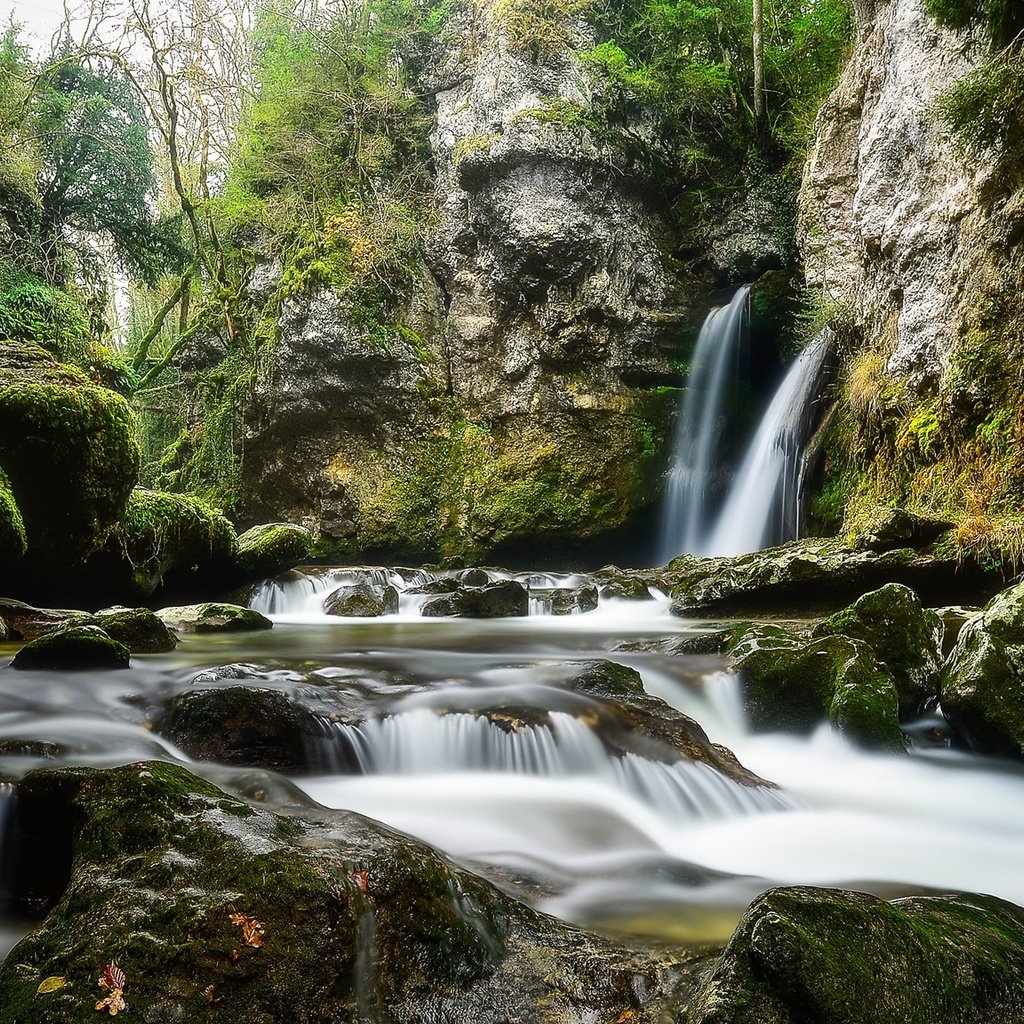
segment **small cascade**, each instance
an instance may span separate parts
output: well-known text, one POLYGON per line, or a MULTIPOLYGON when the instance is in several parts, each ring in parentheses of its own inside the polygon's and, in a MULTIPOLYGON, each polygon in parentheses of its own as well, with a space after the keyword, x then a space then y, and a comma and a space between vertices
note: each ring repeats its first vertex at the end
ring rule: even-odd
POLYGON ((703 553, 718 556, 737 555, 780 543, 799 536, 799 516, 804 452, 816 414, 815 402, 819 396, 832 345, 830 332, 822 332, 800 355, 790 368, 765 414, 736 476, 720 516, 703 553))
POLYGON ((16 796, 15 787, 10 783, 0 783, 0 916, 9 905, 12 899, 13 881, 11 877, 11 866, 13 855, 13 842, 12 827, 16 796))
POLYGON ((708 533, 714 522, 714 489, 711 484, 719 467, 717 455, 725 400, 736 375, 729 373, 730 366, 736 370, 748 318, 750 287, 739 289, 728 306, 717 308, 709 314, 700 332, 677 424, 672 455, 668 473, 661 546, 663 562, 683 552, 700 552, 704 548, 708 533))
POLYGON ((401 775, 418 776, 454 773, 500 773, 550 778, 589 777, 676 820, 703 820, 792 809, 797 804, 782 791, 741 786, 704 764, 682 760, 669 764, 633 755, 611 756, 596 732, 569 713, 550 712, 547 725, 512 724, 508 731, 482 716, 466 713, 438 714, 429 709, 418 709, 354 726, 324 722, 330 733, 320 742, 317 770, 336 773, 353 760, 363 775, 401 775))

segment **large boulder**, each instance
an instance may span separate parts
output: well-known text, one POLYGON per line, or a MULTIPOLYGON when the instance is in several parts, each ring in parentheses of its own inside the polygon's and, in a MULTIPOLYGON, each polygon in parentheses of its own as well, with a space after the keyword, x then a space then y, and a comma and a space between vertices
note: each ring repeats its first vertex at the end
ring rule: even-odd
POLYGON ((377 586, 367 583, 340 586, 328 595, 324 602, 324 610, 329 615, 343 617, 376 617, 386 614, 398 613, 399 605, 399 594, 394 586, 377 586))
POLYGON ((14 948, 0 969, 0 1019, 6 1024, 58 1024, 99 1019, 95 1004, 112 993, 96 982, 113 959, 125 975, 126 1019, 151 1022, 188 1020, 203 1024, 274 1024, 283 1020, 346 1022, 367 1019, 454 1021, 555 1020, 572 1024, 667 1012, 672 992, 685 972, 686 954, 636 952, 535 913, 478 877, 455 867, 428 847, 357 815, 303 805, 287 816, 230 796, 176 764, 141 763, 105 771, 74 769, 33 773, 20 784, 15 823, 14 888, 50 909, 43 923, 14 948))
POLYGON ((864 595, 847 608, 829 617, 815 627, 813 636, 843 635, 864 642, 873 650, 877 659, 883 662, 896 681, 901 715, 906 718, 917 710, 925 699, 936 696, 938 692, 938 675, 942 665, 943 621, 935 612, 925 609, 914 591, 900 584, 888 584, 882 588, 864 595))
POLYGON ((1017 1024, 1024 1014, 1024 910, 991 896, 957 895, 908 898, 887 902, 864 893, 794 887, 769 890, 749 907, 716 965, 676 1018, 679 1024, 874 1024, 883 1022, 906 1024, 1017 1024))
POLYGON ((208 602, 196 605, 170 607, 161 609, 156 613, 166 626, 176 631, 191 633, 234 632, 257 631, 272 628, 273 622, 257 611, 232 604, 208 602))
POLYGON ((275 523, 255 526, 238 536, 238 549, 235 563, 238 574, 247 581, 267 578, 291 569, 309 556, 312 546, 312 537, 309 531, 302 527, 286 523, 275 523))
POLYGON ((702 559, 684 555, 667 566, 672 579, 672 613, 685 617, 731 614, 773 615, 792 614, 802 615, 835 611, 869 591, 893 582, 901 583, 939 603, 959 603, 992 596, 1004 583, 1001 571, 971 560, 921 553, 907 547, 880 552, 851 547, 838 540, 809 539, 735 557, 702 559))
POLYGON ((118 600, 147 598, 157 592, 194 592, 195 588, 223 586, 236 578, 234 563, 238 548, 234 529, 222 513, 195 497, 138 488, 131 493, 125 513, 102 549, 95 554, 86 568, 85 584, 90 592, 118 600))
MULTIPOLYGON (((141 457, 135 417, 124 397, 94 383, 79 369, 55 362, 44 349, 29 344, 6 340, 0 347, 0 499, 0 559, 12 556, 19 563, 18 584, 48 572, 66 573, 102 544, 109 530, 120 520, 138 475, 141 457)), ((4 560, 0 567, 10 571, 12 562, 4 560)))
POLYGON ((129 667, 131 651, 126 646, 113 639, 100 627, 93 625, 74 625, 38 638, 25 645, 15 656, 11 663, 11 669, 38 671, 59 671, 97 669, 125 669, 129 667))
POLYGON ((853 741, 867 747, 893 751, 905 750, 899 719, 899 701, 896 680, 866 643, 843 636, 808 638, 776 626, 753 626, 733 637, 727 648, 743 686, 745 712, 754 730, 810 732, 826 719, 853 741))
POLYGON ((437 617, 456 616, 474 618, 514 617, 529 615, 529 597, 527 589, 515 580, 507 580, 480 587, 461 588, 454 593, 433 598, 422 605, 421 614, 427 617, 437 617))
POLYGON ((133 654, 150 653, 163 653, 174 649, 178 641, 176 636, 152 610, 144 608, 113 608, 98 612, 90 621, 99 626, 112 638, 128 647, 133 654))
POLYGON ((942 707, 947 716, 975 745, 987 750, 1017 757, 1024 757, 1024 582, 999 595, 985 607, 982 613, 964 624, 944 669, 941 684, 942 707))

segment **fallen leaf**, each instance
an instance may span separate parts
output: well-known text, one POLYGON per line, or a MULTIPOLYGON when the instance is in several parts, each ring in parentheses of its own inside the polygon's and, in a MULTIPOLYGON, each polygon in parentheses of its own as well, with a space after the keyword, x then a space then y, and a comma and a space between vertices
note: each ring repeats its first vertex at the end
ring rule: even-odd
POLYGON ((40 983, 37 989, 37 994, 44 994, 56 991, 63 987, 67 984, 67 979, 62 976, 50 976, 40 983))
POLYGON ((624 1024, 632 1019, 634 1015, 632 1010, 624 1010, 616 1020, 615 1024, 624 1024))
POLYGON ((236 962, 240 957, 240 952, 236 949, 232 949, 229 955, 232 962, 236 962))
POLYGON ((257 948, 262 947, 265 930, 263 924, 257 920, 240 913, 231 913, 230 921, 242 928, 244 942, 251 947, 257 948))
POLYGON ((362 893, 366 894, 368 892, 369 872, 365 870, 361 870, 353 873, 353 877, 355 880, 362 893))
POLYGON ((101 989, 106 989, 111 993, 96 1004, 95 1008, 98 1012, 106 1009, 110 1016, 116 1016, 118 1012, 126 1009, 127 1005, 123 997, 123 990, 127 982, 126 976, 124 972, 114 960, 106 965, 103 975, 97 980, 101 989))
POLYGON ((208 1002, 212 1004, 220 1003, 221 997, 215 996, 215 986, 212 984, 206 987, 203 991, 203 995, 208 1002))

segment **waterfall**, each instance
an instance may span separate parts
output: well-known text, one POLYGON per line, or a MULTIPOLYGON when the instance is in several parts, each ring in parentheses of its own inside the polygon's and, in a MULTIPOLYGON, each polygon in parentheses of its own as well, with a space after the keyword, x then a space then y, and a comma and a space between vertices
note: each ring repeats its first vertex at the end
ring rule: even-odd
POLYGON ((11 828, 13 822, 16 791, 12 784, 4 782, 0 784, 0 913, 1 915, 12 899, 13 881, 12 877, 13 839, 11 828))
POLYGON ((831 332, 824 331, 806 347, 788 371, 765 414, 737 473, 722 511, 703 553, 719 556, 742 554, 798 537, 803 455, 816 412, 814 404, 819 395, 832 344, 831 332))
POLYGON ((678 419, 668 474, 662 537, 662 560, 667 561, 681 552, 702 552, 714 520, 712 480, 719 465, 716 457, 724 403, 732 377, 728 371, 731 364, 735 368, 740 354, 748 316, 750 287, 739 289, 728 306, 717 308, 708 315, 699 335, 678 419))
POLYGON ((550 712, 547 725, 528 725, 512 722, 508 731, 481 716, 465 713, 438 714, 429 709, 420 709, 352 725, 326 723, 329 733, 319 741, 319 770, 334 773, 353 759, 364 775, 423 776, 456 773, 499 773, 557 779, 586 777, 600 781, 618 793, 653 808, 675 820, 702 820, 792 809, 796 805, 787 794, 777 790, 739 785, 705 764, 680 760, 669 764, 634 755, 611 756, 596 732, 569 713, 550 712))

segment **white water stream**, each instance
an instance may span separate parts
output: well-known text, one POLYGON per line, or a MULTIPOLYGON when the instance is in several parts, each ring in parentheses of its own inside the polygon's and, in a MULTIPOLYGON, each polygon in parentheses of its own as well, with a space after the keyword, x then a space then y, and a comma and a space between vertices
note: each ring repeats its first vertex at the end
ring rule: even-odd
MULTIPOLYGON (((675 939, 725 939, 755 893, 777 883, 847 884, 888 895, 931 889, 981 891, 1024 903, 1024 774, 1014 768, 947 751, 898 757, 864 754, 824 728, 812 737, 750 734, 743 721, 737 685, 716 659, 611 651, 621 639, 671 636, 694 629, 668 614, 666 598, 644 602, 606 601, 589 614, 498 620, 424 620, 405 598, 398 614, 375 620, 336 619, 323 614, 322 599, 350 569, 291 576, 284 585, 265 588, 260 599, 275 602, 276 629, 263 634, 187 638, 174 654, 135 659, 129 672, 40 675, 26 691, 23 674, 0 671, 0 768, 9 778, 37 764, 108 763, 147 757, 183 760, 183 754, 142 727, 144 711, 189 688, 252 683, 324 706, 323 731, 311 744, 315 774, 293 781, 328 806, 354 809, 416 836, 485 871, 541 907, 574 922, 675 939), (603 656, 638 669, 647 689, 699 721, 713 740, 729 746, 747 768, 782 787, 781 791, 739 786, 704 766, 613 753, 592 729, 594 700, 565 688, 580 664, 603 656), (358 725, 341 725, 329 717, 330 704, 356 689, 372 710, 358 725)), ((421 586, 408 571, 386 570, 388 583, 421 586)), ((546 575, 532 577, 541 589, 566 585, 571 578, 546 575)))

